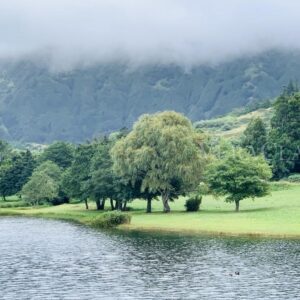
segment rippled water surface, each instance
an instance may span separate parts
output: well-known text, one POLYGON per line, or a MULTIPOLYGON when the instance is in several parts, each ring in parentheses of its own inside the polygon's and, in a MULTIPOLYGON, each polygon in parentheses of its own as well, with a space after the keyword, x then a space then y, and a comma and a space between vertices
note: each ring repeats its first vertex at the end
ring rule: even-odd
POLYGON ((12 218, 0 218, 0 299, 300 299, 300 241, 205 238, 197 238, 142 234, 127 234, 105 233, 84 227, 62 222, 36 219, 12 218), (241 275, 234 275, 237 271, 241 275))

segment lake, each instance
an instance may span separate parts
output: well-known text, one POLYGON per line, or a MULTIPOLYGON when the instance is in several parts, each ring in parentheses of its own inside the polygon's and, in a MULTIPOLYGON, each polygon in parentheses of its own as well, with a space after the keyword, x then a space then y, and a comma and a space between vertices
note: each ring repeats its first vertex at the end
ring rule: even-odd
POLYGON ((1 217, 0 225, 0 299, 149 299, 282 299, 300 299, 300 241, 286 240, 198 237, 190 237, 118 232, 102 232, 82 226, 59 221, 25 218, 1 217))

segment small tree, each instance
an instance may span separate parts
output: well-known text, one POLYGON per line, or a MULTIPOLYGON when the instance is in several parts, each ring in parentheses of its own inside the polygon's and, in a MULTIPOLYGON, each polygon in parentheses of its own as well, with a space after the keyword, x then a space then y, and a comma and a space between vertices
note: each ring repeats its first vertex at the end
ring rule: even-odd
POLYGON ((226 196, 225 201, 228 202, 235 202, 237 213, 239 210, 239 205, 240 201, 246 198, 252 198, 265 196, 268 192, 268 185, 267 181, 272 175, 270 168, 262 156, 255 157, 251 156, 246 150, 239 149, 236 153, 230 153, 223 159, 217 160, 210 165, 206 173, 206 177, 210 190, 217 195, 226 196))
POLYGON ((134 126, 133 130, 127 136, 116 143, 111 152, 114 164, 114 170, 120 176, 130 181, 133 186, 137 182, 141 181, 141 192, 147 191, 153 194, 159 193, 162 197, 164 212, 170 212, 169 201, 171 198, 190 191, 194 189, 200 181, 203 167, 203 160, 199 149, 199 145, 202 140, 199 134, 196 133, 191 123, 187 118, 180 114, 175 112, 165 112, 152 115, 143 115, 134 126))
POLYGON ((45 173, 41 172, 35 172, 30 179, 24 186, 22 190, 22 195, 23 193, 25 201, 33 205, 37 205, 44 201, 50 201, 58 196, 59 189, 59 185, 50 177, 45 173))
POLYGON ((51 202, 59 197, 61 192, 60 184, 61 180, 62 172, 60 168, 56 164, 51 161, 46 161, 37 167, 34 171, 28 182, 24 186, 21 192, 24 196, 26 201, 34 205, 38 205, 43 201, 51 202))

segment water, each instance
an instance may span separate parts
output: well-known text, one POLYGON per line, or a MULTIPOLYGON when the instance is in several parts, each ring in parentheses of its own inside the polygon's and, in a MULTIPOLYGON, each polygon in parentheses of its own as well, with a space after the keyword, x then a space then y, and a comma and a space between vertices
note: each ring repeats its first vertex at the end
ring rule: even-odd
POLYGON ((0 299, 149 299, 294 299, 300 299, 300 241, 274 240, 225 239, 221 238, 198 238, 143 234, 107 233, 63 222, 37 219, 13 218, 0 218, 0 299), (237 271, 241 275, 234 275, 237 271))

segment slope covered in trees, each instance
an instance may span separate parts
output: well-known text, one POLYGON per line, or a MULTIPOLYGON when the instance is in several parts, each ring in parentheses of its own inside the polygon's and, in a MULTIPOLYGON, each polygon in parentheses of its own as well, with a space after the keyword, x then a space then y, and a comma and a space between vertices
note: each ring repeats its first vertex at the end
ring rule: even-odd
POLYGON ((183 113, 193 121, 209 118, 229 112, 234 108, 261 100, 275 97, 290 79, 300 81, 300 53, 291 53, 269 52, 255 57, 246 57, 238 59, 216 66, 201 66, 188 70, 175 66, 145 66, 133 69, 121 64, 113 64, 101 65, 66 72, 54 73, 39 65, 28 62, 10 63, 0 63, 0 138, 12 141, 48 143, 54 140, 64 140, 72 142, 84 141, 100 134, 117 130, 125 126, 130 128, 136 119, 143 113, 152 113, 165 110, 174 110, 183 113))

